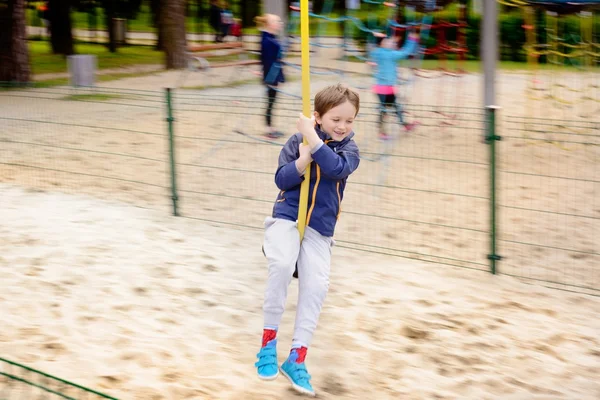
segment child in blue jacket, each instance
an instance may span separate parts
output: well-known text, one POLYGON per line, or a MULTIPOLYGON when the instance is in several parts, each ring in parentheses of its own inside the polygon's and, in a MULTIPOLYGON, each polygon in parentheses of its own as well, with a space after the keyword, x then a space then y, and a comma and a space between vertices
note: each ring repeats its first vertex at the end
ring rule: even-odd
POLYGON ((377 35, 378 46, 371 53, 371 59, 376 64, 376 68, 374 76, 376 81, 372 91, 377 95, 381 105, 381 109, 379 121, 380 138, 387 139, 388 135, 383 132, 383 119, 385 107, 394 107, 400 123, 409 132, 414 129, 417 123, 409 123, 404 120, 402 106, 396 102, 395 88, 397 81, 397 62, 413 54, 417 48, 418 40, 418 35, 415 33, 410 33, 405 44, 401 49, 397 50, 397 45, 398 37, 392 38, 388 38, 383 35, 377 35))
POLYGON ((267 106, 265 116, 267 128, 266 136, 275 139, 284 135, 272 127, 272 113, 277 94, 276 86, 280 83, 285 82, 281 61, 282 57, 282 47, 277 39, 276 35, 280 33, 283 25, 279 16, 272 14, 266 14, 255 19, 262 31, 261 40, 260 60, 262 65, 263 81, 267 89, 267 106))
POLYGON ((268 261, 268 275, 263 306, 264 326, 261 349, 257 355, 258 376, 265 380, 274 380, 280 372, 289 379, 293 388, 302 393, 315 396, 305 364, 305 357, 313 335, 329 285, 330 261, 334 230, 339 216, 347 178, 358 168, 360 160, 358 147, 354 141, 353 123, 359 110, 359 95, 343 85, 338 84, 325 88, 316 94, 314 102, 315 110, 313 120, 301 115, 297 123, 298 133, 290 137, 280 153, 275 182, 280 191, 274 204, 273 214, 265 220, 265 233, 263 250, 268 261), (296 265, 298 269, 299 289, 296 319, 291 351, 286 361, 278 368, 276 346, 278 329, 285 307, 287 293, 296 265), (311 168, 306 226, 303 241, 300 240, 297 224, 301 184, 304 179, 304 173, 309 164, 311 168), (303 138, 307 138, 308 144, 303 145, 303 138))

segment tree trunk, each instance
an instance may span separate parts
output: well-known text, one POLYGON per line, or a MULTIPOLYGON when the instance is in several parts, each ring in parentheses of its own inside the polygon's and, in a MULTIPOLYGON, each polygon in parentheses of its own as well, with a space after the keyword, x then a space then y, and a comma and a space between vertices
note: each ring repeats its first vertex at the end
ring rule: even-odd
POLYGON ((260 8, 260 2, 256 0, 246 0, 242 1, 241 0, 240 9, 242 27, 250 27, 255 25, 254 18, 258 15, 260 8))
POLYGON ((163 31, 163 35, 166 64, 166 69, 179 69, 187 67, 187 46, 185 20, 185 0, 161 0, 160 23, 159 29, 163 31))
POLYGON ((150 5, 152 16, 152 22, 153 26, 156 30, 157 40, 156 46, 156 50, 163 51, 164 49, 164 31, 161 27, 161 18, 160 16, 162 7, 161 4, 163 0, 151 0, 150 5))
POLYGON ((201 34, 203 33, 203 27, 202 23, 204 19, 204 13, 205 15, 204 6, 204 1, 202 0, 197 0, 196 3, 196 13, 195 17, 196 27, 196 33, 201 34))
POLYGON ((108 33, 108 46, 109 52, 113 53, 117 52, 115 29, 114 18, 116 17, 116 13, 115 0, 107 0, 104 4, 105 21, 108 33))
POLYGON ((48 11, 51 36, 51 42, 52 50, 54 54, 72 55, 74 52, 71 17, 71 0, 50 0, 48 3, 48 11))
POLYGON ((26 0, 14 0, 8 2, 8 6, 0 9, 0 82, 5 81, 28 82, 30 79, 31 71, 29 63, 29 57, 26 34, 25 7, 26 0))

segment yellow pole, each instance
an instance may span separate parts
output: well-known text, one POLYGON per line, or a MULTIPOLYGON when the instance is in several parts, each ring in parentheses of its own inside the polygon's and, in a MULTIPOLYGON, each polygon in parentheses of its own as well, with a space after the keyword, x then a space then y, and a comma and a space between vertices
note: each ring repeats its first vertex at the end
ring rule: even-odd
MULTIPOLYGON (((308 0, 301 0, 300 5, 301 29, 301 55, 302 77, 302 92, 303 114, 310 118, 311 109, 310 100, 310 74, 309 51, 309 21, 308 0)), ((299 206, 298 213, 298 228, 301 240, 303 239, 306 223, 308 200, 308 196, 310 181, 310 165, 309 163, 304 176, 304 180, 301 185, 299 206)), ((303 139, 304 144, 308 144, 306 138, 303 139)))

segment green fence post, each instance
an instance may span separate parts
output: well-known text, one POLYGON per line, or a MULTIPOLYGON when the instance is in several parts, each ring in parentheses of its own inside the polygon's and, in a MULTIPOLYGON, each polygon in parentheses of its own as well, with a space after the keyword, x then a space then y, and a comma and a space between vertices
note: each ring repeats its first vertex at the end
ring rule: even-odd
POLYGON ((174 141, 174 120, 172 106, 172 95, 171 88, 167 88, 166 91, 167 117, 169 136, 169 146, 170 166, 171 188, 172 194, 173 214, 178 217, 178 200, 176 178, 175 148, 174 141))
POLYGON ((497 192, 496 171, 496 141, 502 140, 500 136, 496 135, 496 110, 500 107, 496 106, 486 106, 485 112, 486 130, 486 141, 489 145, 490 163, 490 248, 491 252, 487 257, 490 261, 490 272, 495 275, 497 271, 496 263, 502 258, 497 253, 497 209, 496 196, 497 192))

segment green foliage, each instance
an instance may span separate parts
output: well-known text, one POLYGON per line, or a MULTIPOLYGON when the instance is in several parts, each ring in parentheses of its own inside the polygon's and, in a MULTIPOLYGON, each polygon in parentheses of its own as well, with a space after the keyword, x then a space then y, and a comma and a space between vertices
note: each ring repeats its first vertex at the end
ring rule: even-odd
POLYGON ((121 95, 116 94, 96 93, 92 93, 90 94, 75 94, 67 96, 62 97, 62 100, 71 101, 105 101, 124 97, 121 95))
MULTIPOLYGON (((155 50, 151 47, 143 46, 129 46, 120 48, 118 53, 110 53, 105 46, 92 44, 75 44, 76 50, 78 54, 89 54, 96 55, 98 63, 98 69, 116 69, 127 66, 145 64, 161 65, 163 61, 163 53, 155 50)), ((48 42, 29 42, 32 69, 34 74, 53 73, 58 73, 67 72, 67 63, 65 58, 61 55, 56 55, 52 54, 48 42)))
MULTIPOLYGON (((522 14, 516 11, 500 14, 499 21, 500 61, 524 62, 528 59, 524 47, 526 43, 525 29, 522 27, 525 23, 522 14)), ((546 44, 553 36, 557 36, 566 43, 575 44, 581 42, 581 18, 575 15, 561 17, 558 23, 558 35, 548 29, 549 23, 546 16, 542 14, 542 18, 538 19, 536 26, 537 44, 546 44)), ((479 60, 481 35, 481 16, 470 16, 467 21, 466 35, 467 59, 472 60, 479 60)), ((436 14, 433 21, 433 25, 438 21, 443 20, 453 23, 457 22, 457 14, 444 11, 436 14)), ((428 39, 422 38, 422 45, 427 48, 434 48, 438 41, 436 29, 430 31, 428 39)), ((354 28, 352 37, 364 46, 371 34, 354 28)), ((456 46, 457 34, 456 28, 446 28, 444 33, 445 39, 452 46, 456 46)), ((372 21, 370 26, 368 18, 361 18, 362 23, 371 29, 372 21)), ((600 31, 600 21, 595 20, 594 32, 600 31)), ((375 26, 382 27, 385 22, 380 18, 375 26)), ((544 62, 545 58, 541 57, 539 62, 544 62)), ((417 16, 417 21, 421 20, 422 16, 417 16)), ((429 56, 426 58, 434 58, 437 56, 429 56)))

